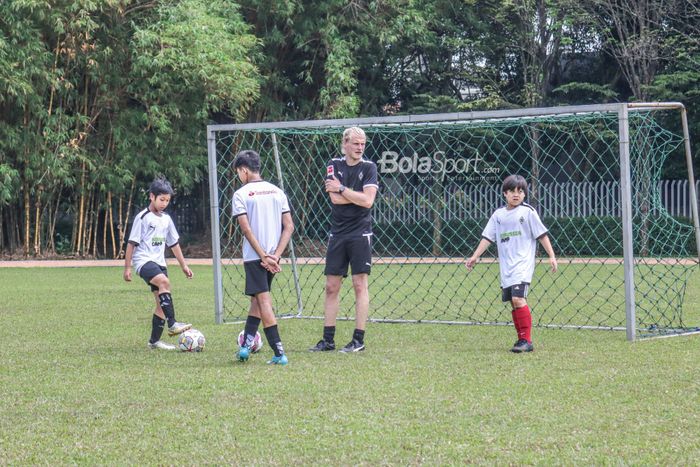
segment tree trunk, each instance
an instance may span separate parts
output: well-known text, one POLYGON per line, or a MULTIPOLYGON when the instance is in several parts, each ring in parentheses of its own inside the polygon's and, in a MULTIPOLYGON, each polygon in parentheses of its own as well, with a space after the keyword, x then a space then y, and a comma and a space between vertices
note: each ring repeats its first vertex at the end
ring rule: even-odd
POLYGON ((61 191, 60 187, 56 192, 56 201, 55 208, 52 213, 49 213, 50 217, 50 223, 48 235, 49 246, 51 251, 56 254, 55 240, 57 219, 60 205, 61 197, 61 191))
POLYGON ((77 232, 76 233, 75 255, 77 256, 81 255, 83 232, 85 204, 85 164, 83 161, 81 168, 80 190, 80 194, 78 212, 77 232))
POLYGON ((24 256, 26 259, 29 255, 30 243, 30 224, 31 210, 29 190, 28 184, 25 181, 24 186, 24 218, 25 216, 24 225, 24 233, 23 250, 24 256))
POLYGON ((128 229, 129 215, 133 199, 135 188, 135 178, 133 178, 126 210, 122 215, 122 197, 120 197, 119 204, 119 250, 118 259, 124 258, 124 246, 126 235, 128 229))
POLYGON ((35 207, 35 215, 34 238, 34 255, 37 256, 41 255, 41 222, 42 216, 41 214, 42 204, 41 200, 43 191, 43 186, 40 185, 38 189, 36 194, 35 207))

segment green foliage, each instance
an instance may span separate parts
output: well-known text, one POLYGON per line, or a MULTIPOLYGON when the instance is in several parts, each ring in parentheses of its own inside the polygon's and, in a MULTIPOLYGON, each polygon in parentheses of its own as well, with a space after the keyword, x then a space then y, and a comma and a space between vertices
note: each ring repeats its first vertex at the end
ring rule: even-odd
POLYGON ((595 83, 585 82, 571 82, 558 87, 552 90, 554 95, 561 95, 569 101, 577 102, 582 104, 587 103, 591 104, 614 101, 617 97, 618 93, 611 89, 609 85, 600 85, 595 83))
MULTIPOLYGON (((101 2, 83 0, 53 4, 46 2, 13 0, 0 4, 0 165, 3 184, 0 190, 0 202, 41 226, 39 242, 52 246, 57 211, 84 217, 74 221, 87 229, 75 235, 95 235, 87 226, 108 206, 107 195, 126 201, 132 194, 134 183, 145 185, 155 174, 165 174, 182 193, 202 179, 206 166, 205 127, 215 112, 242 119, 259 95, 259 74, 252 62, 259 45, 240 16, 237 6, 227 1, 182 0, 174 2, 137 3, 124 0, 101 2), (38 214, 30 213, 23 204, 24 194, 30 194, 29 203, 39 209, 38 214)), ((119 212, 119 216, 130 216, 131 212, 119 212)))
MULTIPOLYGON (((621 43, 610 35, 612 24, 599 14, 607 2, 583 4, 566 0, 469 0, 461 2, 438 0, 392 0, 363 2, 291 0, 185 0, 142 2, 127 0, 51 2, 43 0, 7 0, 0 3, 0 205, 5 207, 0 238, 11 237, 0 249, 16 249, 24 228, 10 235, 6 226, 36 215, 34 207, 39 207, 40 243, 50 245, 55 214, 78 216, 81 202, 91 202, 86 215, 105 216, 108 193, 126 204, 135 187, 143 187, 155 174, 164 173, 183 194, 205 178, 205 128, 208 123, 343 117, 502 109, 533 105, 577 104, 628 100, 636 91, 656 100, 678 100, 688 105, 693 153, 699 153, 700 114, 697 110, 700 54, 693 12, 687 1, 657 3, 668 16, 655 24, 652 38, 660 40, 661 54, 639 47, 639 63, 654 63, 653 74, 638 80, 621 57, 608 53, 621 43), (29 194, 30 213, 24 203, 24 195, 29 194)), ((664 176, 679 177, 685 173, 685 155, 679 150, 672 156, 664 176)))

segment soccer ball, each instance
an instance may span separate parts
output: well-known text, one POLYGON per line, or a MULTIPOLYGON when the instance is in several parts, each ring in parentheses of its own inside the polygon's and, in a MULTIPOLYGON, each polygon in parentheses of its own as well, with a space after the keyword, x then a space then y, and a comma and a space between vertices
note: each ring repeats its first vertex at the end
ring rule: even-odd
POLYGON ((204 350, 206 341, 204 335, 199 331, 195 329, 189 329, 180 334, 178 341, 178 346, 181 351, 188 352, 200 352, 204 350))
MULTIPOLYGON (((251 350, 252 353, 257 353, 263 346, 263 341, 261 336, 259 332, 256 333, 251 350)), ((245 336, 245 331, 241 331, 238 337, 238 343, 239 347, 243 345, 245 336)))

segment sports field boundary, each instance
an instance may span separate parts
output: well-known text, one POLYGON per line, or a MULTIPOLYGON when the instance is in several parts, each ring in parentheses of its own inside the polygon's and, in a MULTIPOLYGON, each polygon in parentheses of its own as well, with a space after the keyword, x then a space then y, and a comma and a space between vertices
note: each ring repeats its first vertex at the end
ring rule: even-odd
MULTIPOLYGON (((124 267, 124 260, 84 260, 68 259, 66 260, 22 260, 0 261, 0 268, 55 268, 68 267, 72 268, 79 267, 124 267)), ((186 260, 188 266, 197 265, 212 265, 212 258, 194 258, 186 260)), ((169 257, 166 261, 169 266, 178 264, 176 259, 169 257)))
MULTIPOLYGON (((118 267, 124 265, 124 260, 84 260, 69 259, 65 260, 14 260, 0 261, 0 268, 38 268, 43 267, 47 268, 70 267, 118 267)), ((457 264, 464 263, 467 258, 449 257, 436 257, 432 258, 414 257, 375 257, 372 265, 432 264, 457 264)), ((637 258, 640 264, 654 265, 658 264, 675 265, 698 265, 698 259, 694 258, 637 258)), ((622 258, 566 258, 557 258, 558 264, 622 264, 622 258)), ((325 257, 301 257, 296 259, 297 265, 318 265, 325 264, 325 257)), ((187 265, 213 265, 213 258, 186 258, 187 265)), ((221 262, 223 266, 243 265, 243 259, 228 259, 221 262)), ((481 258, 478 262, 486 264, 497 263, 497 258, 481 258)), ((167 258, 168 265, 178 265, 175 258, 167 258)), ((288 265, 292 263, 291 258, 283 258, 281 264, 288 265)), ((547 264, 547 258, 538 258, 536 262, 547 264)))

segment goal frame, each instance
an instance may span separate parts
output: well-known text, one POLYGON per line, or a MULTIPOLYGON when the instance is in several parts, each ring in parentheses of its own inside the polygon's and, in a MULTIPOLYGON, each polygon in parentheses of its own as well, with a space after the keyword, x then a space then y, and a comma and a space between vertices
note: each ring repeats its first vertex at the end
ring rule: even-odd
MULTIPOLYGON (((622 229, 626 335, 628 341, 633 341, 637 338, 635 303, 634 261, 630 155, 629 112, 664 110, 676 110, 680 112, 689 185, 690 205, 698 258, 700 262, 700 224, 698 214, 698 204, 693 167, 686 108, 681 102, 647 102, 643 103, 621 103, 483 111, 362 118, 213 125, 207 126, 208 170, 209 175, 215 319, 216 324, 224 323, 224 316, 220 221, 220 214, 217 163, 217 133, 224 131, 272 129, 273 152, 277 174, 281 184, 280 188, 284 189, 278 144, 274 130, 281 129, 360 126, 369 127, 375 125, 429 123, 487 120, 599 113, 615 113, 618 117, 618 131, 620 174, 620 198, 622 229)), ((291 262, 297 298, 297 317, 304 317, 293 238, 289 245, 291 262)), ((384 322, 398 322, 390 319, 375 319, 384 322)), ((695 331, 676 335, 699 333, 695 331)))

